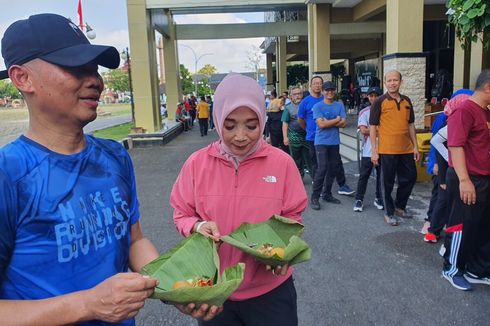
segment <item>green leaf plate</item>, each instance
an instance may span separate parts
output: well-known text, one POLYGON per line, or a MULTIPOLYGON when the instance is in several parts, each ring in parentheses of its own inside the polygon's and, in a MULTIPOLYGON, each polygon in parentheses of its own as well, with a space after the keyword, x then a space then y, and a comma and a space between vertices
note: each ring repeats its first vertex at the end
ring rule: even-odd
POLYGON ((287 218, 278 215, 274 215, 268 220, 257 224, 244 223, 237 229, 227 236, 222 236, 221 240, 249 254, 262 263, 274 266, 281 265, 288 263, 292 265, 307 261, 311 259, 311 250, 305 241, 299 238, 303 232, 304 226, 297 222, 287 218), (257 248, 266 243, 270 243, 275 247, 281 247, 285 249, 285 253, 282 259, 275 255, 271 257, 265 255, 258 252, 257 248))
POLYGON ((214 241, 206 238, 200 234, 196 233, 180 242, 178 245, 150 263, 143 267, 141 273, 156 278, 160 282, 151 298, 164 300, 173 303, 183 304, 194 303, 199 306, 204 303, 208 304, 221 306, 224 302, 239 286, 243 279, 245 264, 241 263, 226 269, 220 277, 219 272, 219 259, 214 241), (173 284, 177 281, 184 281, 198 277, 213 278, 213 286, 203 287, 188 287, 172 290, 173 284))

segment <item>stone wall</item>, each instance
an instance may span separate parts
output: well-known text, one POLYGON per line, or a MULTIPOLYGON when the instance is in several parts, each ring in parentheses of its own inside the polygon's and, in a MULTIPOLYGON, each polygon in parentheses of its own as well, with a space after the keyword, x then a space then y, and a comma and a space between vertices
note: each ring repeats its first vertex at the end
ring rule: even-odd
POLYGON ((398 53, 396 54, 386 55, 383 59, 383 64, 385 73, 391 70, 398 70, 402 75, 402 84, 400 89, 400 93, 409 97, 411 100, 414 107, 415 119, 415 125, 416 129, 424 129, 424 112, 426 100, 425 96, 426 82, 426 56, 422 53, 418 54, 414 53, 405 54, 410 56, 405 56, 403 54, 398 53))

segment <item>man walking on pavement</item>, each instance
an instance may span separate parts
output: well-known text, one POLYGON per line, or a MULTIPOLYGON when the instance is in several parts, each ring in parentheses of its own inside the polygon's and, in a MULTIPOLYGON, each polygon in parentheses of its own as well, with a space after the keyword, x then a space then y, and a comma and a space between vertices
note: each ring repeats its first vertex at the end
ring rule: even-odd
POLYGON ((306 166, 310 172, 312 169, 308 146, 306 142, 306 132, 299 124, 297 115, 300 103, 302 99, 303 93, 302 89, 297 86, 290 88, 290 95, 291 99, 290 103, 285 106, 281 119, 283 123, 282 128, 284 143, 285 146, 289 146, 290 153, 297 166, 301 176, 304 177, 304 167, 306 166))
MULTIPOLYGON (((369 106, 360 111, 358 119, 358 127, 363 137, 362 144, 362 155, 360 169, 360 174, 357 187, 355 204, 353 210, 359 212, 363 212, 363 201, 369 179, 373 168, 373 164, 371 161, 371 143, 369 139, 369 120, 371 107, 369 106)), ((375 207, 381 210, 384 206, 381 193, 380 180, 380 167, 379 165, 375 167, 376 175, 376 190, 374 202, 375 207)), ((367 96, 371 106, 373 105, 376 100, 383 93, 379 87, 371 87, 368 89, 367 96)))
MULTIPOLYGON (((321 76, 313 76, 310 81, 310 95, 304 98, 300 104, 298 112, 298 122, 302 128, 306 130, 306 142, 309 149, 311 165, 310 175, 313 181, 314 180, 317 167, 318 166, 314 143, 317 125, 313 116, 313 106, 318 103, 323 101, 322 89, 323 79, 321 76)), ((345 172, 340 158, 340 160, 338 172, 336 176, 337 182, 339 186, 338 193, 342 195, 351 195, 355 192, 346 184, 345 172)))
POLYGON ((414 123, 414 113, 412 104, 409 98, 399 93, 403 75, 398 71, 392 70, 385 73, 384 84, 387 90, 385 94, 379 97, 371 108, 370 121, 370 138, 372 150, 371 160, 374 165, 381 165, 383 198, 385 206, 385 221, 392 226, 397 226, 400 221, 398 216, 405 218, 409 217, 406 211, 406 206, 417 177, 415 162, 419 161, 419 154, 414 123), (399 180, 395 201, 391 194, 394 186, 395 179, 399 180))
POLYGON ((331 187, 339 168, 339 163, 341 164, 339 148, 340 144, 340 139, 339 128, 344 128, 346 125, 346 114, 344 106, 341 102, 335 101, 336 87, 334 83, 328 81, 323 84, 322 89, 324 100, 318 103, 313 106, 313 116, 316 122, 317 126, 315 137, 315 148, 317 157, 318 167, 315 176, 311 198, 310 205, 313 210, 320 210, 319 198, 322 193, 323 200, 330 203, 340 204, 341 201, 332 196, 331 187))
POLYGON ((490 216, 488 212, 490 205, 490 69, 481 72, 476 82, 474 94, 455 108, 448 116, 447 127, 448 135, 447 142, 449 149, 449 166, 446 176, 446 180, 449 198, 449 219, 446 230, 444 261, 442 275, 456 288, 462 290, 472 290, 472 284, 483 284, 490 285, 490 216))

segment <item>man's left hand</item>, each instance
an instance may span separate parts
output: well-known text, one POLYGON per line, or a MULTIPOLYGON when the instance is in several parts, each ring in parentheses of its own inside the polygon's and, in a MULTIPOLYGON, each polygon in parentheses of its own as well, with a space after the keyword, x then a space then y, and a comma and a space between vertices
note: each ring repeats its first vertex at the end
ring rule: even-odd
POLYGON ((420 159, 420 154, 417 148, 416 150, 415 148, 414 153, 414 159, 417 163, 420 159))

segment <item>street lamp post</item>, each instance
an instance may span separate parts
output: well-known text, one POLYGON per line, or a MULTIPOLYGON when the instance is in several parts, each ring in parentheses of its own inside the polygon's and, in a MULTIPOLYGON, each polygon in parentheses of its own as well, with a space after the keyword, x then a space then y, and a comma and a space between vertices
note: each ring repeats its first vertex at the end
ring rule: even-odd
POLYGON ((129 50, 127 46, 121 53, 121 57, 124 61, 124 63, 127 68, 129 81, 130 99, 131 109, 132 121, 134 124, 135 120, 135 113, 133 95, 132 79, 131 74, 131 63, 130 59, 129 50))
POLYGON ((187 48, 191 50, 194 56, 195 62, 194 60, 195 65, 194 74, 195 94, 197 96, 198 96, 198 92, 197 73, 197 67, 199 60, 205 56, 209 55, 213 55, 215 53, 205 53, 199 56, 197 56, 197 55, 193 48, 189 46, 184 44, 179 44, 182 46, 187 48))

